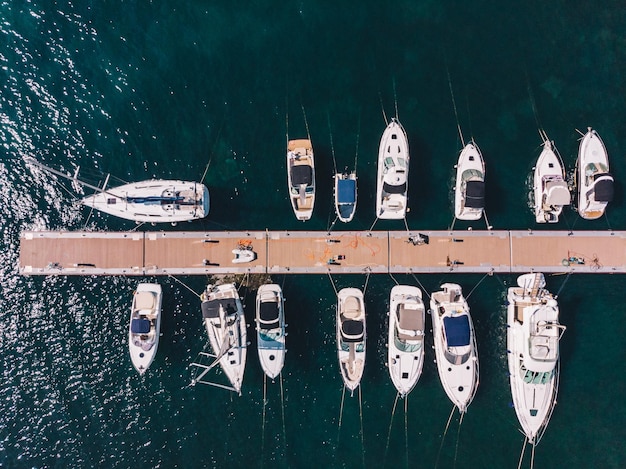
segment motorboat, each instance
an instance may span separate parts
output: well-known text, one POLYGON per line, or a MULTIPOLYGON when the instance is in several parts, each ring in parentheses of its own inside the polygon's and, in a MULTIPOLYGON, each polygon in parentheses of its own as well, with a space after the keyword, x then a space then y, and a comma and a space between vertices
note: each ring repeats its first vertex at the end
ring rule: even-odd
POLYGON ((218 285, 209 284, 201 296, 201 307, 204 323, 213 353, 212 357, 214 361, 212 365, 208 367, 207 371, 218 363, 231 384, 232 390, 240 394, 245 370, 247 346, 247 333, 243 307, 236 288, 234 284, 229 283, 218 285))
POLYGON ((507 348, 509 375, 514 408, 523 431, 530 443, 536 445, 542 437, 556 404, 559 376, 559 342, 565 329, 559 322, 559 310, 556 297, 545 289, 545 279, 543 273, 529 273, 518 277, 517 282, 518 286, 509 288, 507 295, 507 348))
POLYGON ((345 386, 352 392, 359 386, 363 373, 366 355, 366 330, 365 309, 362 292, 356 288, 344 288, 338 292, 338 301, 336 315, 336 324, 338 359, 341 373, 345 386))
POLYGON ((357 179, 356 172, 354 171, 350 173, 346 171, 342 173, 336 172, 334 180, 335 208, 338 219, 343 222, 350 222, 353 218, 356 210, 357 198, 357 179))
POLYGON ((534 210, 537 223, 557 223, 563 207, 570 204, 571 197, 568 186, 565 180, 565 172, 560 158, 555 151, 554 144, 546 138, 543 144, 543 149, 539 156, 534 169, 533 189, 534 191, 534 210))
POLYGON ((450 283, 441 284, 441 290, 432 294, 430 301, 430 311, 432 316, 434 345, 439 376, 443 387, 447 395, 461 413, 465 413, 477 390, 479 382, 479 366, 476 341, 468 304, 463 296, 461 288, 458 284, 450 283))
POLYGON ((376 207, 376 217, 382 219, 402 219, 406 216, 408 195, 409 147, 406 132, 398 120, 393 118, 383 133, 379 146, 377 180, 376 207))
POLYGON ((418 287, 403 285, 396 285, 391 289, 390 298, 388 340, 388 368, 393 383, 401 397, 408 395, 417 383, 422 371, 424 359, 425 308, 422 298, 422 292, 418 287))
POLYGON ((579 150, 576 175, 578 190, 577 208, 581 217, 590 220, 599 218, 604 214, 607 204, 612 201, 614 193, 614 178, 609 172, 608 154, 602 140, 596 131, 588 127, 588 131, 581 140, 579 150))
POLYGON ((309 139, 288 140, 287 153, 288 183, 291 203, 295 216, 299 220, 305 221, 311 218, 313 210, 315 198, 315 174, 314 155, 312 145, 309 139))
POLYGON ((480 151, 477 145, 472 141, 466 145, 460 153, 456 167, 455 200, 455 218, 462 220, 476 220, 480 219, 483 213, 485 205, 485 165, 480 151))
POLYGON ((128 344, 131 360, 134 367, 142 376, 150 366, 156 355, 159 342, 162 302, 162 289, 159 284, 149 283, 140 283, 134 293, 131 308, 128 336, 128 344))
POLYGON ((285 346, 285 330, 284 301, 281 287, 276 284, 265 284, 258 287, 256 298, 256 320, 257 342, 258 354, 261 366, 264 372, 269 378, 274 379, 281 373, 284 363, 285 355, 286 351, 285 346))
POLYGON ((175 223, 204 218, 209 214, 210 200, 208 188, 201 183, 176 180, 164 180, 156 179, 124 184, 116 187, 108 188, 109 175, 106 179, 102 187, 97 186, 78 179, 78 167, 73 177, 62 172, 38 162, 32 157, 28 161, 47 171, 70 180, 76 186, 84 186, 95 192, 81 199, 82 204, 108 214, 139 223, 175 223))

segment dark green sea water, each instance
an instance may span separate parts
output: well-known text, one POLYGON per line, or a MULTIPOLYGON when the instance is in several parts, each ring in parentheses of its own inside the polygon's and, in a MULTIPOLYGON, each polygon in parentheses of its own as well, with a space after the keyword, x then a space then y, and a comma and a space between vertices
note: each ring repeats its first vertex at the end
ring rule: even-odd
MULTIPOLYGON (((143 379, 132 369, 126 345, 127 313, 137 278, 27 278, 18 276, 19 233, 27 229, 68 229, 131 230, 135 225, 80 208, 55 180, 25 166, 26 155, 69 171, 80 165, 82 174, 110 173, 125 180, 160 178, 200 179, 210 159, 207 181, 213 199, 209 218, 183 227, 192 230, 299 229, 326 230, 334 217, 331 206, 333 153, 339 167, 352 165, 358 148, 359 206, 354 222, 336 229, 366 230, 373 222, 377 146, 387 118, 397 113, 409 136, 411 152, 409 227, 413 229, 446 229, 452 221, 452 169, 461 148, 456 124, 481 147, 487 166, 487 211, 494 229, 537 229, 528 203, 528 175, 539 153, 538 128, 544 128, 560 151, 567 167, 573 169, 578 146, 576 129, 597 128, 607 147, 618 187, 605 219, 586 223, 568 209, 556 229, 626 229, 624 131, 626 51, 626 10, 622 1, 594 2, 309 1, 222 2, 212 1, 21 1, 3 1, 0 8, 0 139, 0 373, 0 467, 294 467, 431 467, 516 468, 523 441, 511 403, 507 374, 505 335, 505 290, 514 276, 424 275, 418 279, 430 292, 446 281, 459 282, 467 293, 479 284, 469 299, 479 346, 481 386, 459 429, 458 416, 442 438, 451 406, 440 385, 430 346, 422 378, 409 398, 406 416, 401 401, 392 420, 395 392, 384 364, 388 293, 395 282, 387 275, 372 276, 367 283, 368 351, 360 414, 358 396, 346 398, 339 428, 342 385, 335 354, 333 288, 327 276, 275 277, 284 286, 289 333, 282 408, 279 383, 268 383, 265 424, 263 420, 263 375, 251 343, 242 398, 208 387, 190 387, 190 364, 205 343, 197 297, 170 279, 158 278, 164 289, 162 336, 156 360, 143 379), (286 195, 285 138, 306 136, 303 108, 316 152, 318 196, 312 221, 296 223, 286 195), (449 86, 459 111, 456 119, 449 86)), ((617 275, 548 276, 548 288, 560 292, 561 320, 568 328, 563 338, 559 400, 548 429, 535 453, 535 468, 620 468, 626 466, 624 277, 617 275)), ((364 287, 365 276, 336 276, 337 287, 364 287)), ((195 292, 204 288, 206 278, 182 278, 195 292)), ((252 322, 254 292, 247 292, 247 322, 252 322)), ((375 229, 404 229, 402 222, 380 222, 375 229)), ((416 283, 411 276, 395 276, 399 282, 416 283)))

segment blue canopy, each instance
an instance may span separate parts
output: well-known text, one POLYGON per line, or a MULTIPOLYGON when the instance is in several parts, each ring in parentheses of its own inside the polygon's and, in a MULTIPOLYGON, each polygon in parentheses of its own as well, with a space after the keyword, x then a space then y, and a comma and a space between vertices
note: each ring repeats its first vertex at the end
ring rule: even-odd
POLYGON ((150 332, 150 320, 143 318, 137 319, 132 319, 131 324, 131 332, 138 334, 146 334, 150 332))
POLYGON ((443 321, 444 323, 445 334, 447 339, 447 343, 449 347, 453 347, 466 346, 470 344, 470 332, 469 319, 467 315, 461 315, 463 316, 451 317, 444 317, 443 321))
POLYGON ((337 197, 338 203, 343 204, 354 204, 356 199, 356 181, 353 179, 339 179, 337 182, 337 197))

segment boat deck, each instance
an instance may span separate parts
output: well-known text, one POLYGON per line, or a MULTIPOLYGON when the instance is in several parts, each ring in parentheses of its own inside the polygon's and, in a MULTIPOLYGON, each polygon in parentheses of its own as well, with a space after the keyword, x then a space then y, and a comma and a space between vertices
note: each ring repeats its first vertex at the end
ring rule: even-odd
POLYGON ((419 233, 402 231, 343 232, 269 231, 225 232, 26 232, 21 233, 19 271, 25 275, 195 275, 235 273, 304 274, 348 273, 435 273, 446 272, 469 273, 571 272, 576 273, 626 273, 626 231, 420 231, 419 235, 429 237, 428 244, 413 244, 409 239, 419 233), (249 244, 257 255, 253 262, 233 264, 233 251, 240 243, 249 244))

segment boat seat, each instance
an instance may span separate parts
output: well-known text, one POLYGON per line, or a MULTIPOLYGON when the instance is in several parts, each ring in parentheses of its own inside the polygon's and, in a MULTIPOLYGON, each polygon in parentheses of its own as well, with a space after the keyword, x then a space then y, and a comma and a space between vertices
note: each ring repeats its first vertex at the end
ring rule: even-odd
POLYGON ((357 318, 361 315, 361 311, 359 301, 356 297, 351 296, 344 299, 343 312, 343 316, 348 319, 353 319, 357 318))
POLYGON ((423 336, 423 326, 422 316, 420 310, 414 309, 406 309, 402 304, 398 308, 398 325, 399 339, 404 340, 420 340, 423 336))
POLYGON ((135 310, 153 310, 155 306, 155 299, 156 295, 151 292, 138 292, 135 296, 135 310))

